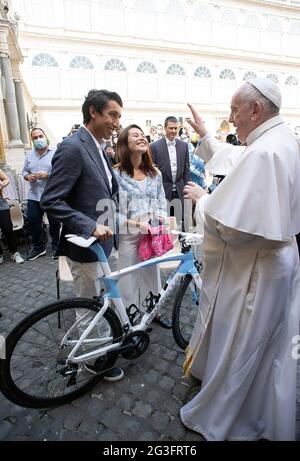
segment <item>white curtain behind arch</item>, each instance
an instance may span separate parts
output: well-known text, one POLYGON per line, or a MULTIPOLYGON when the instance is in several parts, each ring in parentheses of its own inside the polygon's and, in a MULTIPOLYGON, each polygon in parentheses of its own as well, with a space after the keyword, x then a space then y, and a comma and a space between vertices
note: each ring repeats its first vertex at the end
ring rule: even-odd
POLYGON ((277 54, 277 55, 281 53, 281 49, 282 44, 281 40, 282 36, 282 27, 281 20, 276 17, 270 17, 268 26, 265 31, 265 36, 262 42, 262 47, 261 51, 268 53, 277 54))
POLYGON ((185 10, 183 6, 179 0, 170 0, 163 11, 158 17, 158 38, 170 41, 183 42, 183 44, 186 40, 186 31, 185 14, 185 10))
MULTIPOLYGON (((91 31, 91 19, 90 2, 85 0, 64 0, 65 12, 65 21, 66 27, 71 29, 83 31, 91 31)), ((45 3, 51 3, 51 2, 42 2, 45 3)))
POLYGON ((89 90, 95 88, 95 81, 94 74, 95 76, 95 71, 91 69, 74 69, 70 68, 67 70, 70 84, 69 88, 70 90, 70 98, 80 98, 83 100, 87 94, 89 90))
POLYGON ((95 32, 100 32, 106 34, 117 35, 121 35, 125 33, 125 8, 123 0, 98 0, 97 3, 94 3, 92 9, 93 12, 92 17, 92 30, 95 32))
POLYGON ((157 13, 155 4, 153 0, 134 0, 133 8, 129 10, 127 18, 128 22, 128 27, 127 32, 131 35, 140 37, 145 38, 155 38, 157 33, 157 25, 156 23, 157 13))
POLYGON ((261 31, 261 27, 259 18, 255 15, 251 14, 246 17, 242 27, 240 29, 240 45, 241 49, 250 50, 258 50, 260 45, 261 31))
POLYGON ((287 35, 286 34, 286 39, 285 44, 284 53, 290 56, 295 56, 299 57, 300 43, 300 21, 292 21, 287 35))
POLYGON ((199 6, 191 15, 188 20, 187 27, 187 41, 193 43, 207 45, 213 45, 213 11, 212 7, 206 6, 199 6))
POLYGON ((234 11, 229 10, 225 10, 221 15, 217 27, 217 45, 224 48, 235 48, 239 47, 237 39, 238 22, 237 17, 234 11))
POLYGON ((41 0, 25 0, 23 4, 24 6, 24 11, 27 24, 30 24, 38 26, 49 26, 54 27, 59 25, 60 17, 60 8, 61 2, 59 0, 44 1, 41 7, 41 0))

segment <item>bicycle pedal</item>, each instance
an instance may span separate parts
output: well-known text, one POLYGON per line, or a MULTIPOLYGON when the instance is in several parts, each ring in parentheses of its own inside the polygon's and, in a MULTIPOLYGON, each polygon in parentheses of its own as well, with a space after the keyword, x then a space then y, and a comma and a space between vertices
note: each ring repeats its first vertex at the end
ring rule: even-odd
POLYGON ((145 331, 148 333, 152 332, 153 328, 152 327, 148 327, 145 331))

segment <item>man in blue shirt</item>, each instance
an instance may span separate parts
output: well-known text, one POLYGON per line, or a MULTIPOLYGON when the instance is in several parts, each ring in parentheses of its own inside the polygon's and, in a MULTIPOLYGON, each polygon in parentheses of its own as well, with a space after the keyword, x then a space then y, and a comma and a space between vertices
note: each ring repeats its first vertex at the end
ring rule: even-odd
MULTIPOLYGON (((42 225, 44 211, 40 205, 40 200, 52 167, 52 159, 56 149, 49 147, 49 142, 44 131, 39 128, 34 128, 31 133, 31 138, 33 142, 34 149, 29 152, 25 160, 22 174, 25 179, 30 182, 30 188, 28 194, 27 220, 32 240, 33 249, 27 260, 31 261, 46 254, 45 242, 43 238, 42 225)), ((52 249, 52 258, 56 259, 55 255, 58 245, 59 238, 60 222, 47 214, 49 225, 49 232, 51 237, 52 249)))

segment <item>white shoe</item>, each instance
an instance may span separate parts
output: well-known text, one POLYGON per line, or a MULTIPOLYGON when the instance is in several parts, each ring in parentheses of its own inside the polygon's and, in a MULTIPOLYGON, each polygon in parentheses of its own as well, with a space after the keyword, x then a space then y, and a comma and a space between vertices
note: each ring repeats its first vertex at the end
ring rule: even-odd
POLYGON ((24 259, 22 257, 19 252, 14 253, 11 257, 11 260, 17 264, 21 264, 24 263, 24 259))
POLYGON ((0 259, 0 265, 3 264, 4 260, 4 258, 1 254, 0 259))

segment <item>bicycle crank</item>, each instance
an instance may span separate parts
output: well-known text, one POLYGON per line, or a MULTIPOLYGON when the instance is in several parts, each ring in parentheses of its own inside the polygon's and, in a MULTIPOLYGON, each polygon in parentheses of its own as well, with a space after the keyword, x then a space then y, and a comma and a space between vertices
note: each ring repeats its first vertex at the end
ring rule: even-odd
POLYGON ((148 333, 141 331, 137 331, 128 334, 122 344, 122 347, 128 347, 128 349, 121 353, 122 357, 129 359, 134 359, 140 356, 147 350, 150 340, 148 333))

